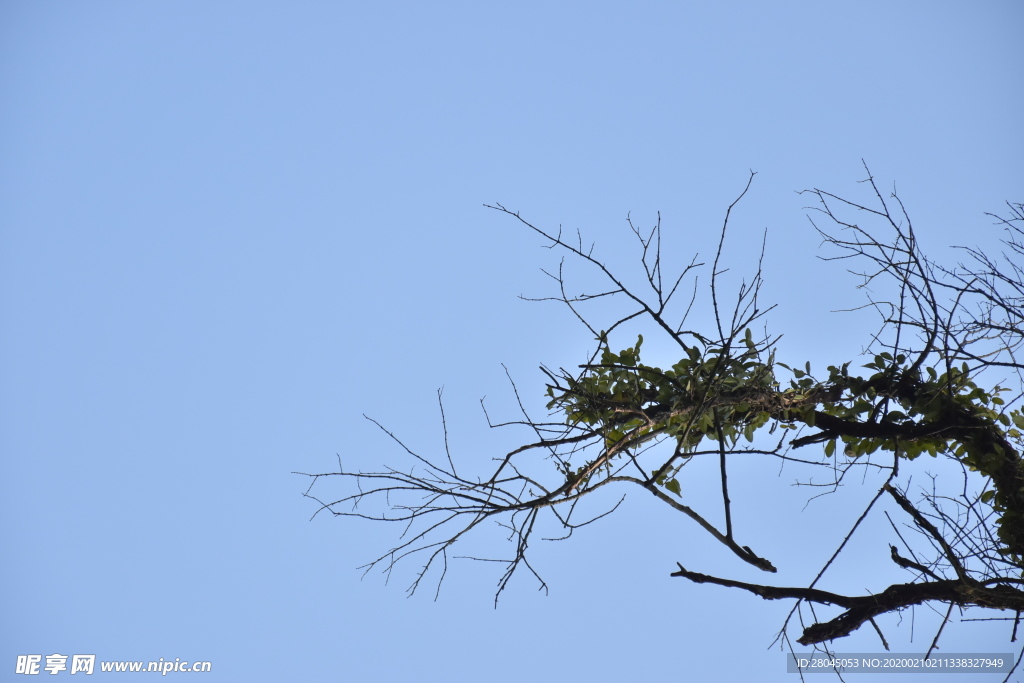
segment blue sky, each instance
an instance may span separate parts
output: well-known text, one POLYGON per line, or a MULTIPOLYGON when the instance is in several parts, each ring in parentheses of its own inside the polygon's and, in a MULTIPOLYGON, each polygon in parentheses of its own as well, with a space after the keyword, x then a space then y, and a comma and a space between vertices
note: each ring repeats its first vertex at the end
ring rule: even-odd
MULTIPOLYGON (((316 517, 297 471, 330 471, 338 454, 355 469, 402 462, 402 453, 361 415, 369 413, 423 453, 442 453, 435 391, 443 385, 453 450, 468 467, 482 467, 526 437, 487 429, 477 401, 484 395, 495 414, 514 417, 504 362, 532 407, 543 407, 540 365, 579 363, 592 341, 560 308, 518 299, 553 294, 540 269, 558 263, 535 236, 482 204, 499 202, 541 225, 580 229, 611 261, 629 265, 627 215, 648 226, 660 210, 671 257, 681 265, 712 248, 725 209, 755 169, 754 187, 736 212, 727 255, 738 273, 752 262, 767 228, 765 297, 780 304, 769 322, 784 338, 779 359, 823 365, 855 359, 867 339, 862 316, 829 312, 863 302, 843 268, 815 260, 820 248, 796 191, 810 186, 862 197, 863 158, 885 188, 898 188, 926 248, 939 259, 955 258, 947 245, 989 243, 997 235, 985 213, 1021 199, 1021 4, 1006 2, 528 3, 4 2, 0 8, 0 422, 2 536, 6 549, 0 663, 11 677, 17 654, 96 654, 99 660, 209 659, 208 680, 787 680, 782 653, 767 648, 790 606, 668 577, 676 563, 742 580, 761 580, 682 519, 666 516, 634 494, 625 510, 566 543, 540 544, 535 560, 552 589, 546 596, 524 575, 492 606, 497 572, 484 564, 456 563, 435 603, 430 590, 406 599, 412 564, 386 581, 355 569, 391 546, 396 528, 316 517)), ((746 501, 735 514, 779 565, 779 585, 805 585, 835 545, 828 531, 855 518, 840 497, 804 508, 807 496, 773 467, 755 464, 735 485, 746 501)), ((887 623, 895 651, 921 652, 934 636, 932 612, 922 608, 887 623)), ((1007 629, 973 626, 944 635, 944 651, 1008 651, 1007 629)), ((838 568, 832 588, 877 589, 906 578, 883 557, 876 576, 858 567, 838 568)), ((865 629, 837 647, 844 652, 878 652, 877 638, 865 629)))

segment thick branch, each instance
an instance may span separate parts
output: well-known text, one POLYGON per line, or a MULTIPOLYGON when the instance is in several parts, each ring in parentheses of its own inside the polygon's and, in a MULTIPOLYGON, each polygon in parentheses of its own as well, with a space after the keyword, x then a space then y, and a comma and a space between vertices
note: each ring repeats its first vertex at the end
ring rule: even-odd
POLYGON ((861 596, 847 596, 811 588, 768 586, 729 580, 689 571, 679 564, 679 570, 670 576, 686 578, 696 583, 707 583, 743 589, 767 600, 792 598, 820 604, 835 604, 847 610, 828 622, 813 624, 805 629, 803 635, 797 642, 803 645, 811 645, 850 635, 863 624, 882 614, 930 601, 948 602, 965 607, 973 605, 997 609, 1024 610, 1024 592, 1005 584, 988 586, 997 581, 981 582, 969 580, 944 580, 912 584, 894 584, 878 594, 861 596))

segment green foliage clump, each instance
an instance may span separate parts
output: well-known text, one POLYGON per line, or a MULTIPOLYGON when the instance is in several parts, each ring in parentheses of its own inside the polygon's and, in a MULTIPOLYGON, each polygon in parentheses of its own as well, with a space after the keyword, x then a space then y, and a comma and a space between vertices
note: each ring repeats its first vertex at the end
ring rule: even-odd
POLYGON ((682 487, 676 477, 682 462, 698 450, 705 439, 732 450, 742 439, 752 443, 756 432, 767 425, 770 430, 815 427, 819 433, 793 441, 794 447, 823 442, 825 455, 834 456, 841 441, 845 456, 856 458, 885 450, 909 461, 925 455, 951 454, 971 470, 986 476, 995 484, 981 493, 980 502, 992 506, 999 518, 999 534, 1009 553, 1019 557, 1024 549, 1024 483, 1007 463, 1006 454, 1014 450, 1008 441, 1021 442, 1024 417, 1019 411, 1002 412, 1002 386, 987 392, 976 385, 966 364, 938 369, 909 363, 904 355, 879 354, 862 367, 875 372, 866 377, 849 374, 849 363, 829 367, 826 381, 814 379, 809 362, 801 369, 775 362, 773 353, 762 361, 748 329, 738 345, 683 346, 685 355, 667 370, 641 363, 642 334, 633 346, 614 353, 602 333, 599 362, 582 365, 583 373, 576 377, 563 374, 561 383, 548 385, 548 408, 563 412, 568 425, 600 434, 605 448, 601 457, 573 470, 566 464, 567 481, 585 483, 595 471, 595 462, 610 469, 612 460, 659 436, 674 439, 678 457, 654 474, 653 482, 678 496, 682 487), (784 389, 774 374, 776 364, 794 375, 784 389))

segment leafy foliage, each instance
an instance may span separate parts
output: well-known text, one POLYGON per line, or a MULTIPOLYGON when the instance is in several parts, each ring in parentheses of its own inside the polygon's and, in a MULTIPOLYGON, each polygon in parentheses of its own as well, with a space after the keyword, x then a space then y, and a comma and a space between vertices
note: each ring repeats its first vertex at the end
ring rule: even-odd
MULTIPOLYGON (((548 408, 563 411, 569 427, 585 426, 603 435, 605 447, 601 462, 607 472, 615 460, 660 434, 676 441, 678 454, 689 455, 701 447, 705 440, 723 441, 726 448, 734 449, 741 438, 751 443, 760 427, 796 429, 801 425, 825 427, 822 432, 795 445, 824 441, 824 455, 833 457, 840 440, 847 456, 857 458, 885 450, 910 461, 925 453, 933 457, 949 452, 970 469, 996 482, 996 488, 982 492, 980 502, 993 507, 1004 553, 1019 562, 1024 555, 1021 526, 1024 498, 1011 480, 1002 486, 1009 439, 1020 445, 1024 416, 1020 410, 1003 411, 1002 386, 987 392, 977 386, 966 363, 942 370, 926 366, 923 374, 901 354, 879 353, 863 368, 876 371, 867 377, 849 374, 849 364, 829 367, 827 380, 814 379, 809 362, 802 370, 774 362, 774 353, 762 363, 748 327, 743 334, 744 352, 735 356, 718 346, 684 346, 685 356, 668 370, 640 363, 641 334, 634 346, 615 353, 609 349, 605 333, 598 337, 603 346, 599 363, 585 365, 582 377, 563 375, 560 383, 547 385, 548 408), (793 376, 784 389, 774 375, 775 364, 790 371, 793 376)), ((654 478, 656 484, 679 496, 678 466, 661 469, 654 478)), ((593 473, 593 461, 565 473, 573 488, 585 487, 593 473)))

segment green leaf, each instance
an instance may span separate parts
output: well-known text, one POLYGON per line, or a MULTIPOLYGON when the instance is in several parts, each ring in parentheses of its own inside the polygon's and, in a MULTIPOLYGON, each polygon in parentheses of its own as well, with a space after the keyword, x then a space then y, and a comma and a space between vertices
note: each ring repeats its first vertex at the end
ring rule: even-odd
POLYGON ((827 442, 824 449, 825 455, 830 457, 834 454, 836 447, 836 442, 834 439, 827 442))
POLYGON ((681 497, 681 488, 678 480, 673 478, 664 484, 665 488, 675 494, 681 497))

